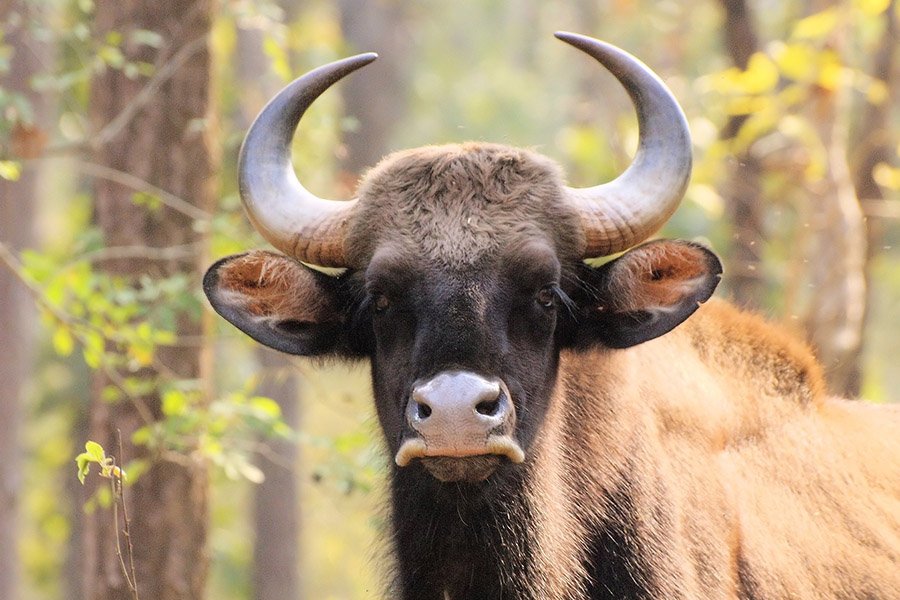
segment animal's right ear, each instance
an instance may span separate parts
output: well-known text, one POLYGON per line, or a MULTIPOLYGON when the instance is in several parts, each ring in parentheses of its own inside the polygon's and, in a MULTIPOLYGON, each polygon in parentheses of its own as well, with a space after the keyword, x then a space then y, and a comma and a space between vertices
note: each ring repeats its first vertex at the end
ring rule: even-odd
POLYGON ((212 265, 205 275, 203 283, 204 291, 216 312, 256 341, 277 350, 291 354, 310 356, 336 352, 342 339, 347 319, 342 308, 341 280, 316 271, 286 256, 264 251, 253 251, 248 253, 225 258, 212 265))
POLYGON ((581 313, 572 345, 576 347, 587 347, 598 342, 612 348, 627 348, 666 334, 685 320, 704 302, 709 299, 719 282, 723 267, 715 254, 703 246, 689 242, 666 240, 656 240, 634 248, 615 259, 595 269, 589 269, 581 275, 582 285, 575 299, 581 313))

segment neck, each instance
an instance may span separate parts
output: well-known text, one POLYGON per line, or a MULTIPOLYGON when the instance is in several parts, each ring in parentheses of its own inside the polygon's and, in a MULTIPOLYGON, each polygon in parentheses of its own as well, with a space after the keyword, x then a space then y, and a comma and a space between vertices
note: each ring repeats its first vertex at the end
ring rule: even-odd
POLYGON ((523 468, 505 469, 481 483, 441 483, 428 474, 418 463, 393 472, 392 484, 394 539, 399 566, 399 584, 405 600, 484 598, 524 599, 532 597, 527 586, 533 553, 532 540, 527 532, 534 519, 525 501, 523 468))

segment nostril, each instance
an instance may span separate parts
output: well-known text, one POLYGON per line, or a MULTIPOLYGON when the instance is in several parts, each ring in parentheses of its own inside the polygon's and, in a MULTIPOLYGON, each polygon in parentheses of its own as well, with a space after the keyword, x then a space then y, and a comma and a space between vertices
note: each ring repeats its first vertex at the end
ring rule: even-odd
POLYGON ((498 412, 500 408, 500 400, 499 398, 492 400, 479 402, 475 407, 476 412, 482 415, 489 416, 495 416, 498 412))
POLYGON ((432 408, 428 405, 423 403, 417 402, 416 405, 416 413, 418 418, 423 420, 428 418, 432 413, 432 408))

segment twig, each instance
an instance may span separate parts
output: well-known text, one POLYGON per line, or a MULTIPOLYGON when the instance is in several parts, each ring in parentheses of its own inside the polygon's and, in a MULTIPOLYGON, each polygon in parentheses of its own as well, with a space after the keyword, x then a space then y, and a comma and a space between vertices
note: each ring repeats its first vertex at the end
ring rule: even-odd
POLYGON ((197 221, 208 221, 212 219, 212 214, 197 207, 183 199, 131 174, 102 165, 86 161, 77 161, 76 165, 83 173, 107 180, 141 192, 147 193, 158 198, 162 204, 197 221))
POLYGON ((25 287, 36 303, 43 307, 61 322, 71 325, 76 324, 93 327, 88 323, 79 321, 46 301, 44 292, 37 285, 24 275, 22 265, 12 251, 2 242, 0 242, 0 261, 25 287))
POLYGON ((95 263, 109 260, 132 259, 140 259, 156 261, 166 261, 196 257, 200 252, 203 246, 199 243, 193 243, 167 247, 133 246, 111 246, 88 252, 74 257, 61 267, 64 268, 86 262, 95 263))
POLYGON ((115 540, 115 549, 117 557, 119 561, 121 570, 130 590, 134 593, 136 588, 131 579, 124 560, 121 549, 121 544, 119 532, 119 524, 118 511, 119 499, 121 495, 121 482, 114 475, 110 480, 111 492, 113 496, 113 521, 115 540))
MULTIPOLYGON (((130 581, 128 570, 125 573, 126 581, 128 581, 135 600, 139 600, 137 587, 136 572, 134 564, 134 553, 130 529, 130 521, 127 511, 127 506, 124 495, 123 472, 120 465, 118 473, 119 497, 121 501, 124 521, 124 534, 126 538, 129 562, 130 574, 130 581)), ((117 439, 121 464, 124 464, 124 454, 121 430, 117 429, 117 439)), ((118 543, 118 521, 117 523, 117 545, 118 543)), ((122 562, 123 570, 125 567, 124 562, 122 562)))
POLYGON ((868 217, 872 217, 886 219, 900 219, 900 201, 893 200, 862 199, 861 203, 864 214, 868 217))

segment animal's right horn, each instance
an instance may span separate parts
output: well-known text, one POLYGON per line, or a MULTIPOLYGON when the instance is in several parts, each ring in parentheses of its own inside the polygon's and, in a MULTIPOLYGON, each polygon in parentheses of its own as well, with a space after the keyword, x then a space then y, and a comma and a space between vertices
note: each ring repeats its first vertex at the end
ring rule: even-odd
POLYGON ((262 236, 279 250, 301 261, 328 267, 346 267, 344 241, 346 225, 357 201, 337 201, 321 199, 304 188, 297 178, 291 163, 291 142, 300 119, 312 103, 327 89, 348 74, 370 63, 378 57, 375 53, 366 53, 331 63, 307 73, 284 88, 265 106, 248 131, 240 151, 238 173, 240 196, 251 223, 262 236))
POLYGON ((639 137, 637 153, 628 169, 613 181, 587 188, 567 188, 567 196, 580 212, 586 240, 585 258, 605 256, 627 249, 646 239, 658 230, 674 212, 683 197, 691 174, 692 158, 690 134, 686 119, 679 105, 663 82, 642 62, 619 48, 589 37, 572 33, 558 32, 556 37, 585 52, 606 67, 626 89, 638 113, 639 137))

